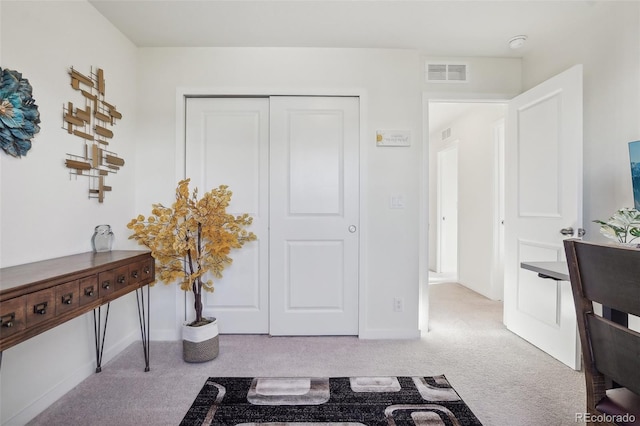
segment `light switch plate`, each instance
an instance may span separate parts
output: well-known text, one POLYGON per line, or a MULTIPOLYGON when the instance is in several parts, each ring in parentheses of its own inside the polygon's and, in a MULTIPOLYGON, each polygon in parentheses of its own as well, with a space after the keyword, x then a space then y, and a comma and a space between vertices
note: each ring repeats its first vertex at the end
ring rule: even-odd
POLYGON ((393 209, 404 209, 405 207, 405 199, 404 195, 392 195, 390 198, 390 208, 393 209))

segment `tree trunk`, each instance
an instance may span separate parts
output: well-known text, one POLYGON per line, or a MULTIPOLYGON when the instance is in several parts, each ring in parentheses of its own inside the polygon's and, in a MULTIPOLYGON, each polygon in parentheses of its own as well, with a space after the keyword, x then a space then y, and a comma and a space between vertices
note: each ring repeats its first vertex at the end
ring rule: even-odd
POLYGON ((196 314, 195 322, 199 324, 202 320, 202 313, 203 309, 202 298, 202 282, 199 276, 197 279, 197 286, 196 284, 197 292, 194 288, 194 306, 196 314))

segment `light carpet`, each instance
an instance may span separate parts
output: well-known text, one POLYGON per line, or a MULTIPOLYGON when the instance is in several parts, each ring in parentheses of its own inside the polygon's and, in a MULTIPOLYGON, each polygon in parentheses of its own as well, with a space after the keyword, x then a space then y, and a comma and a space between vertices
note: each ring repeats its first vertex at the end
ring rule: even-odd
MULTIPOLYGON (((74 425, 109 426, 139 426, 144 425, 177 426, 183 418, 208 377, 293 377, 411 376, 444 374, 469 407, 485 426, 538 426, 542 425, 577 426, 576 415, 585 411, 585 393, 584 374, 573 370, 506 330, 502 322, 502 303, 489 300, 458 284, 440 284, 430 286, 430 328, 419 340, 369 340, 352 337, 276 337, 249 335, 220 335, 220 356, 212 362, 193 364, 182 361, 182 342, 151 342, 151 371, 145 373, 142 348, 139 343, 133 344, 113 359, 105 363, 101 373, 93 374, 31 421, 29 426, 74 425)), ((11 351, 6 351, 3 369, 11 351)), ((107 333, 107 339, 116 335, 107 333)))

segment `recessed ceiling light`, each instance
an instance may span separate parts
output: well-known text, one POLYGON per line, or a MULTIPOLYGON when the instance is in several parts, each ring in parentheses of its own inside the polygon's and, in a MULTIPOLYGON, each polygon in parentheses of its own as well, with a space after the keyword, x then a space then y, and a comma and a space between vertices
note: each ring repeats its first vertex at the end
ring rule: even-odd
POLYGON ((519 35, 512 37, 508 42, 510 48, 513 49, 518 49, 522 47, 525 43, 527 39, 527 35, 519 35))

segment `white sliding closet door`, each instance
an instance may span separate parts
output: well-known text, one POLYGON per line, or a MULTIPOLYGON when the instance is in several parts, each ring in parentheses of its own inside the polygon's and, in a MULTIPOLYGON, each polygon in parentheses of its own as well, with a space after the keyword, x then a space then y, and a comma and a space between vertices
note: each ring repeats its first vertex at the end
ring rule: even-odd
POLYGON ((275 335, 358 335, 358 315, 359 149, 359 99, 351 97, 271 97, 270 144, 271 189, 270 194, 270 333, 275 335))
POLYGON ((186 174, 202 192, 226 183, 233 192, 231 211, 235 213, 248 212, 254 217, 253 231, 259 239, 233 254, 234 263, 224 272, 224 278, 216 282, 214 294, 205 294, 205 314, 219 318, 221 333, 269 333, 273 335, 358 335, 359 189, 359 99, 354 97, 268 97, 262 98, 191 98, 187 99, 186 136, 186 174))
POLYGON ((204 315, 218 317, 220 333, 268 333, 268 265, 269 143, 269 98, 188 98, 186 110, 186 176, 191 178, 192 187, 197 185, 200 195, 222 184, 228 185, 233 194, 229 212, 234 214, 249 213, 254 219, 250 230, 257 234, 258 240, 247 244, 241 250, 232 251, 233 264, 225 270, 223 279, 214 281, 215 293, 206 293, 204 299, 204 315))

